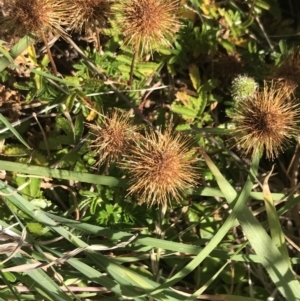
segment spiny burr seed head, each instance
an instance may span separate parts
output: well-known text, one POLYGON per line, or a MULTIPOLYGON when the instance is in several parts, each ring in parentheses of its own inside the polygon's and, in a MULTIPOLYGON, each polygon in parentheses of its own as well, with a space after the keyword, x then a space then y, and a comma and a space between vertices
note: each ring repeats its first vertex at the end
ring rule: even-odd
POLYGON ((38 33, 42 31, 47 31, 49 30, 56 34, 60 34, 62 35, 66 34, 61 25, 61 20, 63 19, 67 9, 63 0, 11 0, 7 1, 4 1, 3 8, 6 14, 0 17, 0 24, 3 31, 7 31, 15 36, 21 37, 30 33, 38 33))
POLYGON ((110 12, 111 4, 111 0, 66 0, 69 4, 70 9, 70 13, 67 19, 69 25, 72 30, 79 32, 91 30, 95 30, 95 28, 101 29, 105 25, 107 16, 110 12))
POLYGON ((265 81, 263 91, 257 92, 252 98, 240 101, 236 107, 236 110, 233 115, 233 120, 236 125, 234 133, 237 143, 243 150, 246 155, 257 150, 261 152, 265 150, 267 158, 274 159, 289 143, 291 137, 297 134, 298 130, 297 123, 299 119, 299 106, 289 98, 288 88, 283 86, 278 86, 273 83, 269 86, 265 81))
POLYGON ((168 38, 174 38, 175 34, 179 29, 180 23, 178 20, 178 10, 180 2, 179 0, 125 0, 113 6, 113 9, 116 14, 120 16, 117 21, 118 26, 124 37, 126 43, 134 47, 134 48, 138 46, 141 53, 151 51, 161 46, 172 46, 168 38))
POLYGON ((125 157, 125 161, 123 165, 130 173, 129 190, 129 194, 137 194, 141 203, 163 205, 170 203, 172 199, 179 202, 181 197, 185 195, 188 188, 197 183, 198 174, 195 165, 197 161, 196 154, 190 148, 191 144, 191 140, 182 136, 180 133, 172 134, 170 128, 163 133, 159 132, 158 134, 154 132, 147 133, 143 136, 131 146, 128 153, 125 157))
POLYGON ((112 162, 118 162, 124 154, 128 149, 135 135, 136 127, 131 124, 130 120, 130 116, 127 114, 123 114, 120 112, 115 110, 108 116, 102 116, 102 122, 95 124, 88 124, 94 135, 94 139, 90 141, 90 149, 94 151, 99 159, 95 165, 100 165, 106 162, 109 164, 112 162))

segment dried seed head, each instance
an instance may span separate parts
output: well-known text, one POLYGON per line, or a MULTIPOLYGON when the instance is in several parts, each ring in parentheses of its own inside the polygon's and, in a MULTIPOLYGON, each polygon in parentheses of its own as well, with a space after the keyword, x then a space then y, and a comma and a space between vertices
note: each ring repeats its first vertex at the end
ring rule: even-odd
POLYGON ((30 33, 38 33, 42 31, 50 31, 56 34, 62 35, 66 34, 61 25, 61 21, 66 11, 68 10, 63 0, 7 0, 9 1, 4 1, 3 8, 6 14, 0 17, 0 23, 2 30, 10 33, 14 36, 22 37, 23 36, 30 33))
POLYGON ((197 183, 197 169, 194 165, 197 160, 194 152, 190 150, 191 140, 183 137, 179 134, 172 134, 169 128, 164 134, 151 132, 142 137, 131 146, 129 152, 125 157, 126 161, 123 165, 130 173, 131 177, 130 182, 129 193, 139 195, 140 199, 140 203, 146 203, 150 205, 156 204, 161 205, 165 205, 173 199, 179 202, 180 198, 184 195, 189 187, 197 183))
POLYGON ((233 120, 237 126, 234 132, 237 142, 246 154, 257 150, 261 152, 265 149, 267 158, 274 159, 289 144, 289 140, 292 136, 297 134, 298 130, 297 122, 300 115, 299 106, 289 99, 287 99, 289 94, 287 92, 288 88, 272 84, 269 87, 265 82, 263 92, 257 92, 252 98, 245 100, 239 102, 233 115, 233 120))
POLYGON ((174 39, 175 33, 179 30, 180 24, 178 20, 178 11, 180 0, 125 0, 113 6, 113 10, 117 15, 117 24, 125 39, 125 43, 126 43, 134 47, 140 47, 141 53, 150 51, 164 45, 170 48, 171 44, 169 38, 174 39))
POLYGON ((95 30, 96 28, 101 29, 106 23, 106 16, 110 13, 111 0, 66 0, 70 9, 70 13, 67 19, 70 29, 79 32, 85 31, 86 32, 90 30, 95 30))
POLYGON ((291 94, 300 84, 300 49, 296 48, 291 51, 291 52, 278 68, 275 69, 273 73, 272 77, 278 80, 287 88, 289 88, 291 94))
POLYGON ((120 112, 115 110, 108 116, 102 116, 103 118, 102 123, 96 124, 88 124, 94 135, 95 139, 90 141, 90 149, 94 151, 99 158, 96 165, 100 165, 105 162, 109 164, 114 161, 116 162, 120 160, 122 155, 127 151, 135 135, 136 127, 130 123, 130 116, 127 114, 123 114, 120 112))

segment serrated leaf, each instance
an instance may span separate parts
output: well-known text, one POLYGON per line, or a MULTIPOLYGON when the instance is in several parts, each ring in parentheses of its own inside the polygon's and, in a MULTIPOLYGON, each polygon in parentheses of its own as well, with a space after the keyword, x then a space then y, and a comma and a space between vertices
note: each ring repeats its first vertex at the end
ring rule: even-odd
POLYGON ((3 272, 4 275, 6 279, 10 282, 14 282, 18 279, 14 276, 15 275, 10 272, 3 272))
POLYGON ((82 114, 78 114, 75 121, 75 125, 74 129, 75 133, 75 143, 78 143, 80 140, 83 134, 84 128, 84 116, 82 114))
POLYGON ((121 62, 125 63, 130 66, 132 62, 132 58, 129 57, 124 55, 118 55, 116 58, 116 60, 121 62))
POLYGON ((181 91, 178 92, 175 94, 176 98, 180 100, 185 106, 189 106, 190 102, 190 96, 187 94, 183 92, 179 92, 181 91))
POLYGON ((4 156, 10 156, 14 157, 27 156, 28 154, 28 153, 27 149, 21 146, 7 145, 6 144, 3 148, 1 155, 4 156))
POLYGON ((195 90, 198 91, 199 87, 200 89, 201 83, 199 69, 195 64, 193 64, 189 66, 189 75, 192 82, 192 84, 195 90))
MULTIPOLYGON (((50 150, 58 150, 62 149, 62 145, 70 145, 74 143, 74 141, 73 137, 68 136, 64 135, 59 135, 55 137, 49 137, 47 142, 48 142, 49 151, 50 150)), ((47 147, 44 141, 41 141, 39 145, 39 149, 43 150, 47 150, 47 147)))
POLYGON ((27 48, 27 52, 30 60, 32 64, 37 64, 37 57, 35 49, 36 48, 32 45, 31 45, 27 48))
POLYGON ((191 130, 191 128, 189 124, 181 124, 177 126, 175 130, 178 131, 184 131, 191 130))
POLYGON ((196 111, 198 116, 201 116, 207 104, 207 97, 205 93, 204 92, 200 92, 198 98, 194 98, 192 99, 193 103, 193 105, 196 111))
POLYGON ((21 188, 19 187, 24 187, 21 189, 21 193, 27 196, 30 195, 30 190, 27 184, 26 186, 25 184, 28 180, 28 178, 23 176, 14 175, 14 178, 19 189, 21 188))
POLYGON ((43 166, 47 166, 49 164, 49 160, 47 159, 45 155, 42 154, 36 150, 31 153, 33 162, 38 165, 43 166))
POLYGON ((32 197, 36 197, 38 194, 40 190, 40 185, 42 181, 42 179, 41 178, 37 178, 31 177, 30 180, 29 188, 30 192, 30 196, 32 197))
POLYGON ((230 53, 236 53, 236 49, 234 44, 233 44, 227 40, 223 39, 222 39, 218 42, 230 53))
POLYGON ((35 235, 38 235, 39 236, 43 234, 43 228, 41 224, 39 223, 34 222, 30 222, 29 224, 28 222, 26 226, 29 231, 30 232, 35 235))
POLYGON ((58 117, 56 120, 56 125, 58 129, 62 129, 68 137, 72 137, 72 138, 74 137, 72 128, 68 120, 67 119, 62 117, 58 117))
POLYGON ((171 105, 171 110, 175 113, 182 115, 184 119, 195 118, 197 115, 197 111, 196 113, 193 109, 185 107, 180 105, 174 104, 171 105))
POLYGON ((47 207, 51 206, 52 203, 49 201, 45 199, 35 198, 37 199, 33 199, 31 202, 32 205, 33 203, 33 205, 38 207, 42 209, 46 209, 47 207))
POLYGON ((136 68, 143 74, 147 76, 148 75, 150 75, 157 71, 158 67, 159 69, 159 64, 151 62, 144 62, 142 63, 138 63, 136 64, 136 68))

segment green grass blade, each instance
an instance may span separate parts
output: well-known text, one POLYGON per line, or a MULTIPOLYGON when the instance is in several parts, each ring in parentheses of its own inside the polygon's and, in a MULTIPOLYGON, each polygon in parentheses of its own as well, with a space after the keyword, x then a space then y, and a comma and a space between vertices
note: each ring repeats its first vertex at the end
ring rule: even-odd
MULTIPOLYGON (((47 300, 60 301, 72 301, 73 299, 69 297, 66 293, 62 291, 58 285, 42 270, 40 269, 38 270, 33 270, 26 273, 29 277, 25 276, 21 277, 23 279, 23 283, 26 283, 30 287, 34 287, 38 293, 47 298, 47 300)), ((30 260, 21 256, 20 254, 16 254, 12 261, 17 265, 27 264, 30 260)))
POLYGON ((0 161, 0 169, 2 170, 14 172, 22 172, 22 174, 27 174, 45 177, 55 178, 69 180, 73 180, 77 181, 90 183, 110 186, 114 186, 123 187, 126 185, 126 181, 114 177, 108 176, 97 175, 88 173, 84 173, 58 169, 52 169, 54 168, 36 166, 28 164, 19 163, 1 160, 0 161))
MULTIPOLYGON (((224 223, 218 231, 202 251, 190 262, 186 265, 184 269, 176 274, 154 291, 150 295, 154 295, 158 292, 160 292, 165 289, 172 286, 180 280, 186 276, 198 266, 213 251, 225 236, 234 224, 237 217, 243 209, 244 205, 244 200, 248 198, 253 184, 252 180, 253 178, 252 176, 248 176, 247 181, 244 187, 233 208, 231 213, 224 223)), ((207 163, 217 179, 217 181, 221 183, 226 188, 226 192, 230 198, 233 203, 236 197, 236 192, 227 181, 221 174, 217 168, 209 158, 206 154, 205 157, 207 163)), ((224 195, 226 193, 223 191, 224 195)))
POLYGON ((23 145, 29 149, 31 149, 31 148, 25 141, 15 128, 10 124, 4 116, 0 113, 0 122, 2 122, 13 134, 23 145))
MULTIPOLYGON (((17 44, 15 44, 9 52, 10 56, 14 59, 18 57, 20 55, 31 45, 35 42, 34 38, 29 36, 25 36, 19 40, 17 44)), ((11 64, 10 60, 9 60, 4 56, 0 58, 0 72, 2 71, 11 64)))
MULTIPOLYGON (((99 267, 104 268, 108 273, 114 277, 116 281, 120 281, 122 286, 122 295, 125 289, 128 296, 135 297, 147 295, 147 288, 155 289, 158 285, 157 283, 119 264, 114 263, 114 260, 103 256, 93 251, 86 250, 87 253, 99 267), (119 274, 125 277, 120 278, 119 274)), ((49 217, 41 210, 29 202, 17 193, 13 194, 14 190, 0 181, 0 191, 7 195, 4 199, 10 202, 30 217, 40 223, 49 226, 54 231, 71 243, 77 247, 87 247, 88 245, 78 237, 63 227, 58 223, 49 217)), ((103 275, 92 268, 82 263, 74 258, 68 260, 69 264, 73 264, 80 273, 84 272, 85 275, 97 275, 100 284, 104 285, 117 294, 121 292, 116 287, 116 282, 111 280, 107 277, 103 278, 103 275)), ((52 286, 45 281, 51 290, 49 292, 43 290, 39 293, 44 294, 48 293, 49 295, 47 300, 61 300, 59 299, 51 299, 52 286)), ((162 295, 161 294, 162 299, 171 301, 175 299, 162 295)), ((174 294, 177 296, 176 300, 180 300, 180 295, 169 290, 169 294, 174 294)), ((34 278, 39 270, 32 270, 31 273, 33 279, 34 278)), ((15 263, 18 265, 24 264, 27 262, 19 261, 15 263)), ((40 279, 43 279, 44 275, 39 275, 40 279)), ((39 249, 38 244, 35 248, 39 249)), ((91 225, 89 226, 92 228, 95 226, 91 225)), ((47 250, 53 252, 50 248, 47 250)), ((90 278, 94 281, 96 279, 90 278)))
MULTIPOLYGON (((285 296, 289 300, 300 300, 300 284, 295 278, 292 271, 290 269, 288 264, 270 238, 264 229, 246 205, 247 198, 245 198, 242 205, 242 210, 239 210, 238 215, 238 219, 249 241, 259 258, 261 263, 265 268, 274 283, 278 288, 284 297, 285 296)), ((219 186, 229 204, 232 206, 234 199, 234 190, 222 175, 212 161, 208 158, 207 163, 215 176, 219 186)), ((250 171, 250 177, 253 179, 257 171, 259 163, 259 154, 257 153, 254 157, 250 171)), ((249 184, 251 184, 250 180, 249 184)))
POLYGON ((263 184, 263 192, 268 221, 270 229, 271 237, 276 247, 277 247, 286 261, 290 266, 290 261, 287 247, 281 225, 280 224, 279 218, 271 195, 268 183, 269 177, 272 175, 273 167, 272 170, 266 177, 263 184))
POLYGON ((60 79, 62 78, 57 77, 45 72, 38 70, 33 70, 35 69, 31 70, 31 72, 50 79, 58 82, 63 84, 67 86, 73 86, 77 87, 79 86, 73 83, 75 82, 69 82, 66 80, 60 79))
MULTIPOLYGON (((184 301, 191 301, 197 299, 198 296, 203 294, 206 289, 211 285, 214 280, 216 280, 221 273, 221 272, 233 261, 229 260, 221 267, 220 267, 218 271, 214 274, 212 278, 207 281, 207 282, 189 297, 184 301)), ((237 251, 234 253, 232 257, 236 255, 243 249, 246 244, 243 244, 243 245, 239 247, 237 251)))
MULTIPOLYGON (((224 197, 224 195, 222 191, 218 188, 206 187, 200 187, 202 188, 197 188, 192 191, 191 194, 192 195, 199 196, 199 195, 203 196, 220 197, 224 197)), ((264 200, 264 197, 262 192, 253 192, 253 190, 250 194, 250 196, 252 199, 259 200, 264 200)), ((282 199, 286 197, 286 195, 282 193, 272 193, 272 197, 274 201, 277 201, 282 199)))

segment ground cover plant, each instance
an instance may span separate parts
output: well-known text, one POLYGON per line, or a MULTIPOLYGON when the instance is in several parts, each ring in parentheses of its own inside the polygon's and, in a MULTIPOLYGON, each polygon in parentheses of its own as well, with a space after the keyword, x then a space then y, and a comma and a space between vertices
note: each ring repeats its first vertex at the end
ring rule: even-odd
POLYGON ((299 267, 299 168, 300 148, 299 144, 300 94, 299 5, 297 1, 266 0, 228 1, 206 0, 2 0, 0 4, 0 208, 0 300, 224 300, 229 301, 300 300, 299 267))

